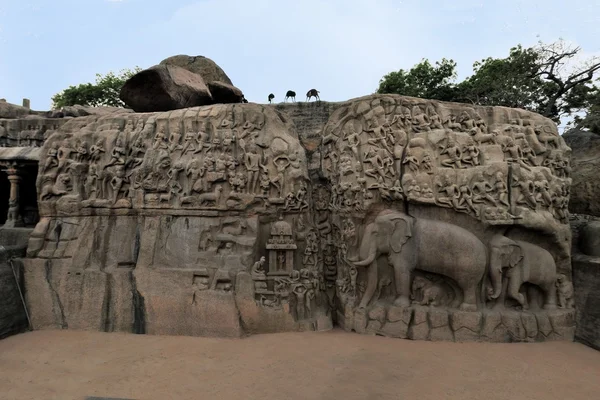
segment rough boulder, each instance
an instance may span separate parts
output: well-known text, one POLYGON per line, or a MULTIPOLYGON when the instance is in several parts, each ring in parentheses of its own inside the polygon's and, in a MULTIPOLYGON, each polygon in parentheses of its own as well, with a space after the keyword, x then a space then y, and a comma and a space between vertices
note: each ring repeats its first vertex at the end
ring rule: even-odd
POLYGON ((159 64, 138 73, 128 80, 121 90, 120 97, 127 105, 137 112, 158 112, 212 104, 242 103, 243 92, 233 85, 230 79, 216 63, 208 58, 201 56, 192 57, 184 55, 178 55, 163 60, 159 64))

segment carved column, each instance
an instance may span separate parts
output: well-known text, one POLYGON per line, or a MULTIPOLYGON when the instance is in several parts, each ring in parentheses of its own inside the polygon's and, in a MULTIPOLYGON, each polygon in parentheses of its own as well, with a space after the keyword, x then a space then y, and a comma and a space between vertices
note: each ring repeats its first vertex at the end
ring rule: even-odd
POLYGON ((10 185, 9 205, 7 217, 4 227, 19 227, 24 226, 22 217, 20 213, 19 194, 19 185, 21 178, 17 165, 10 165, 5 170, 7 174, 10 185))

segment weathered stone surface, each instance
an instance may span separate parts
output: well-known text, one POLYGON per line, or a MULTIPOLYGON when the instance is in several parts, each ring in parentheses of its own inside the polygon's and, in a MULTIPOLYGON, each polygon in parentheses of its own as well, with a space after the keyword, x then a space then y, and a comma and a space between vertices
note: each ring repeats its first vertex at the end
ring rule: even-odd
POLYGON ((234 85, 224 71, 211 59, 203 56, 198 56, 176 55, 167 58, 161 61, 159 65, 172 65, 180 67, 196 74, 200 75, 207 84, 214 82, 220 82, 232 86, 234 85))
POLYGON ((400 319, 399 321, 393 322, 386 322, 382 329, 381 328, 382 333, 390 337, 397 338, 402 338, 404 339, 408 337, 408 333, 409 325, 400 319))
POLYGON ((586 224, 580 229, 579 234, 579 249, 586 255, 596 257, 600 257, 600 219, 595 221, 591 221, 586 224))
POLYGON ((573 181, 569 205, 569 209, 572 213, 585 214, 596 216, 600 216, 600 159, 597 157, 600 152, 600 135, 590 132, 582 131, 573 129, 567 132, 563 136, 564 140, 572 148, 572 157, 571 164, 573 181))
POLYGON ((482 313, 471 312, 455 311, 450 314, 450 325, 454 333, 455 341, 475 341, 479 339, 481 327, 482 317, 482 313))
POLYGON ((214 81, 212 82, 208 82, 207 85, 212 96, 214 103, 218 104, 241 103, 244 96, 241 90, 234 86, 223 82, 214 81))
POLYGON ((414 309, 414 314, 413 319, 409 328, 408 337, 413 340, 427 340, 429 335, 429 328, 427 314, 427 308, 423 307, 418 307, 414 309))
POLYGON ((596 257, 592 257, 575 254, 573 257, 573 279, 576 308, 576 331, 575 336, 576 340, 580 341, 600 350, 600 258, 596 257))
POLYGON ((502 324, 506 327, 507 331, 510 336, 510 341, 515 342, 519 342, 524 341, 527 337, 527 333, 521 319, 521 314, 517 312, 513 311, 502 312, 502 324))
POLYGON ((177 66, 169 65, 157 65, 142 71, 138 73, 126 81, 120 93, 120 98, 129 107, 138 112, 148 112, 165 111, 212 104, 214 101, 208 88, 200 76, 177 66))
POLYGON ((16 274, 20 286, 22 282, 22 270, 20 261, 13 261, 12 267, 9 258, 24 256, 25 246, 14 245, 9 247, 0 246, 0 339, 10 335, 24 331, 28 325, 24 308, 18 289, 17 282, 14 275, 16 274))

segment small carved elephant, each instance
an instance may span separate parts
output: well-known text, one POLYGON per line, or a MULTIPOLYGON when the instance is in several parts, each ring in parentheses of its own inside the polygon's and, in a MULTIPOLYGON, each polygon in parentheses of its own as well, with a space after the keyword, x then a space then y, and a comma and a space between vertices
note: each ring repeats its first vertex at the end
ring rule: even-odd
POLYGON ((508 279, 507 295, 520 303, 524 310, 529 308, 526 297, 520 292, 521 284, 530 283, 538 286, 545 294, 544 309, 556 309, 556 294, 557 290, 556 283, 557 276, 556 271, 556 266, 553 256, 546 250, 536 245, 526 242, 511 239, 499 234, 493 237, 489 243, 489 275, 493 288, 488 293, 488 298, 493 299, 500 297, 502 290, 502 278, 504 273, 508 279))

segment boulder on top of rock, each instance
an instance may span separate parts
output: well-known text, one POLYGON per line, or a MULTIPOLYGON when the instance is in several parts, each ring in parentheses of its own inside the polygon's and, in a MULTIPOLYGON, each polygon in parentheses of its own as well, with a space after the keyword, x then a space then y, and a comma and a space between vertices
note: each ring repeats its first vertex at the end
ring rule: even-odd
POLYGON ((225 83, 217 81, 212 81, 214 82, 206 83, 212 95, 214 102, 218 104, 241 103, 244 96, 240 89, 232 85, 225 83))
POLYGON ((211 59, 203 56, 176 55, 165 59, 158 64, 161 65, 174 65, 185 69, 201 76, 206 84, 217 81, 233 86, 232 82, 222 69, 211 59))
POLYGON ((214 103, 218 104, 221 103, 225 104, 230 103, 241 103, 243 98, 242 91, 233 85, 230 79, 220 67, 212 59, 202 56, 176 55, 161 61, 159 65, 174 65, 185 69, 193 73, 200 75, 208 87, 212 95, 214 103))
POLYGON ((157 65, 137 73, 126 81, 120 92, 120 98, 129 107, 138 112, 151 112, 164 111, 213 104, 214 100, 207 86, 201 76, 179 67, 172 65, 157 65))

